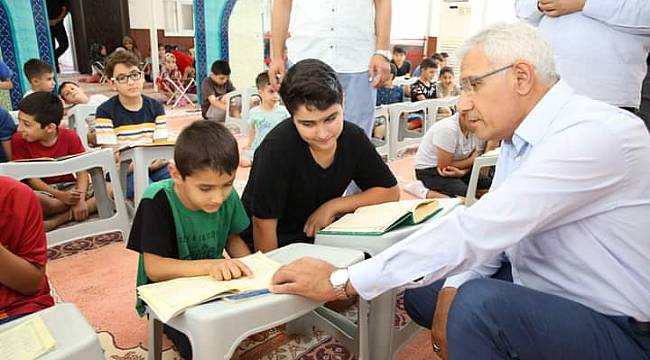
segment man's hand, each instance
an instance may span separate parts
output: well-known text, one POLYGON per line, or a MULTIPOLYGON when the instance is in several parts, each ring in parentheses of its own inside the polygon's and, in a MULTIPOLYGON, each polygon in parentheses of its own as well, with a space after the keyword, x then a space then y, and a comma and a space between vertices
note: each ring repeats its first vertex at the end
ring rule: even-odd
POLYGON ((439 359, 446 360, 448 359, 448 347, 446 333, 448 313, 450 309, 457 292, 457 288, 447 287, 440 290, 438 294, 436 307, 432 323, 431 338, 433 349, 435 354, 439 359))
POLYGON ((468 170, 463 170, 453 166, 448 166, 442 169, 438 168, 437 170, 439 175, 445 177, 460 177, 465 176, 468 170))
POLYGON ((336 210, 332 207, 331 200, 323 204, 312 213, 309 217, 305 223, 303 230, 305 234, 309 237, 314 237, 317 232, 332 223, 334 219, 337 214, 336 210))
POLYGON ((557 17, 565 15, 576 12, 582 11, 585 4, 586 0, 538 0, 538 8, 546 15, 552 17, 557 17))
POLYGON ((376 54, 371 57, 368 71, 370 80, 372 81, 371 86, 375 88, 379 87, 382 84, 390 78, 390 65, 387 59, 380 55, 376 54))
POLYGON ((53 193, 54 197, 56 198, 65 204, 65 205, 72 206, 77 204, 81 198, 81 194, 79 191, 75 190, 70 190, 72 191, 57 191, 53 193))
POLYGON ((251 270, 242 262, 236 259, 222 259, 218 260, 214 260, 213 264, 211 264, 208 273, 215 279, 219 281, 226 280, 230 280, 239 278, 243 276, 252 276, 253 274, 251 270))
POLYGON ((308 257, 303 257, 287 265, 281 267, 274 275, 272 279, 272 285, 270 289, 272 293, 281 293, 301 295, 313 300, 322 301, 329 301, 338 300, 336 294, 329 280, 331 273, 335 270, 334 266, 322 260, 308 257))
POLYGON ((89 214, 87 203, 83 197, 79 199, 78 203, 71 208, 73 219, 78 222, 87 219, 89 214))
POLYGON ((284 59, 280 58, 273 58, 268 71, 269 81, 271 86, 274 90, 279 91, 281 81, 285 74, 286 69, 286 65, 284 59))

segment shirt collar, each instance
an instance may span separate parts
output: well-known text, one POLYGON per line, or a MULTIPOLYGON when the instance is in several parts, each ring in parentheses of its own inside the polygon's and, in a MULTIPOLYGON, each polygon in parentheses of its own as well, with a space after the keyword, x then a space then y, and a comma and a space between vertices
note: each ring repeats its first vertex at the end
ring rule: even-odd
POLYGON ((550 88, 529 113, 515 131, 512 141, 513 145, 519 150, 518 143, 522 142, 535 146, 542 139, 550 125, 560 112, 562 108, 570 99, 574 93, 573 89, 564 81, 560 80, 550 88))

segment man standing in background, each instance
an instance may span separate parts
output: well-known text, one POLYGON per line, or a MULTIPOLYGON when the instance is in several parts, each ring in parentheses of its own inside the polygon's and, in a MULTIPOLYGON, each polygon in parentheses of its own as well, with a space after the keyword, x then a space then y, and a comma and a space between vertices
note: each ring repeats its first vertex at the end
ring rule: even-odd
POLYGON ((52 46, 54 49, 55 63, 57 72, 60 72, 59 57, 69 48, 69 42, 64 25, 63 20, 68 13, 70 8, 69 0, 47 0, 47 7, 50 30, 52 42, 52 46), (58 47, 55 46, 58 42, 58 47))
POLYGON ((272 60, 269 70, 270 84, 279 88, 279 77, 283 76, 288 63, 292 64, 307 58, 315 58, 327 63, 337 72, 337 76, 343 87, 344 97, 344 120, 357 124, 370 138, 374 122, 374 110, 376 98, 376 88, 390 77, 390 56, 391 0, 336 0, 322 1, 300 0, 274 0, 272 15, 272 60), (285 45, 288 51, 288 62, 283 59, 285 45))

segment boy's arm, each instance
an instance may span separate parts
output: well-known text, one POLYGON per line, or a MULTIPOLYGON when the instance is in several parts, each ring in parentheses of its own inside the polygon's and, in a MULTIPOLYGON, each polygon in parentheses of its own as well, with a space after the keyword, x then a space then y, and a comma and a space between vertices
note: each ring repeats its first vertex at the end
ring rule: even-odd
POLYGON ((54 188, 50 186, 42 180, 38 178, 32 178, 27 180, 28 183, 34 190, 46 192, 51 194, 66 205, 71 206, 77 204, 80 198, 80 193, 77 191, 61 191, 54 188))
POLYGON ((283 77, 286 69, 285 64, 284 53, 290 20, 292 4, 292 0, 275 0, 273 4, 271 24, 272 29, 271 33, 272 55, 272 59, 268 72, 270 85, 276 89, 280 86, 279 78, 283 77))
POLYGON ((381 187, 373 187, 354 195, 341 197, 330 200, 321 205, 318 209, 313 212, 307 220, 303 230, 307 236, 311 237, 315 236, 315 233, 332 223, 336 215, 355 211, 358 207, 399 200, 400 194, 400 190, 398 184, 389 188, 381 187))
POLYGON ((13 88, 13 82, 12 84, 11 80, 3 80, 1 81, 0 82, 0 89, 3 90, 9 90, 13 88))
POLYGON ((437 146, 436 145, 437 165, 438 169, 443 169, 449 166, 452 166, 462 170, 472 168, 475 158, 481 153, 477 150, 472 151, 468 158, 461 160, 453 161, 453 154, 448 152, 437 146))
POLYGON ((277 219, 263 219, 253 216, 252 218, 253 236, 255 249, 259 251, 266 252, 278 248, 277 229, 277 219))
POLYGON ((215 259, 193 260, 182 260, 164 257, 145 252, 143 254, 145 272, 147 276, 151 281, 156 282, 170 280, 181 277, 188 277, 204 275, 211 275, 217 280, 228 280, 246 275, 252 275, 252 272, 242 263, 238 260, 234 259, 215 259))
POLYGON ((226 247, 226 250, 231 257, 236 258, 242 257, 250 254, 251 252, 246 244, 239 234, 232 234, 228 236, 226 247))
POLYGON ((226 111, 226 105, 223 97, 218 97, 215 95, 210 95, 209 97, 208 95, 208 100, 211 105, 223 111, 226 111))
POLYGON ((2 141, 2 146, 5 156, 6 161, 10 161, 13 159, 12 152, 11 144, 11 140, 7 140, 9 141, 2 141))
MULTIPOLYGON (((374 0, 375 20, 375 33, 376 37, 375 50, 389 50, 390 48, 391 11, 391 0, 374 0)), ((369 75, 372 80, 371 84, 375 89, 391 77, 389 60, 382 56, 376 54, 371 57, 369 65, 369 75)))
POLYGON ((0 243, 0 283, 7 287, 24 295, 31 295, 39 290, 45 271, 45 266, 31 263, 19 256, 14 254, 2 245, 0 243))
POLYGON ((252 123, 249 130, 249 131, 247 140, 245 144, 244 148, 249 148, 251 147, 255 137, 256 133, 255 127, 252 123))

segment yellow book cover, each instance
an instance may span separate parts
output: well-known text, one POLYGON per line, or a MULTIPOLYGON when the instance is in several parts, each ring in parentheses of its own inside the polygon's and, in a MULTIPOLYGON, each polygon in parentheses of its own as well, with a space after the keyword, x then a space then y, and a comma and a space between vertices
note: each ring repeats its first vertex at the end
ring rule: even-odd
POLYGON ((1 358, 4 360, 32 360, 39 357, 55 348, 56 344, 54 339, 40 316, 35 316, 28 320, 23 322, 0 333, 0 340, 1 358))

